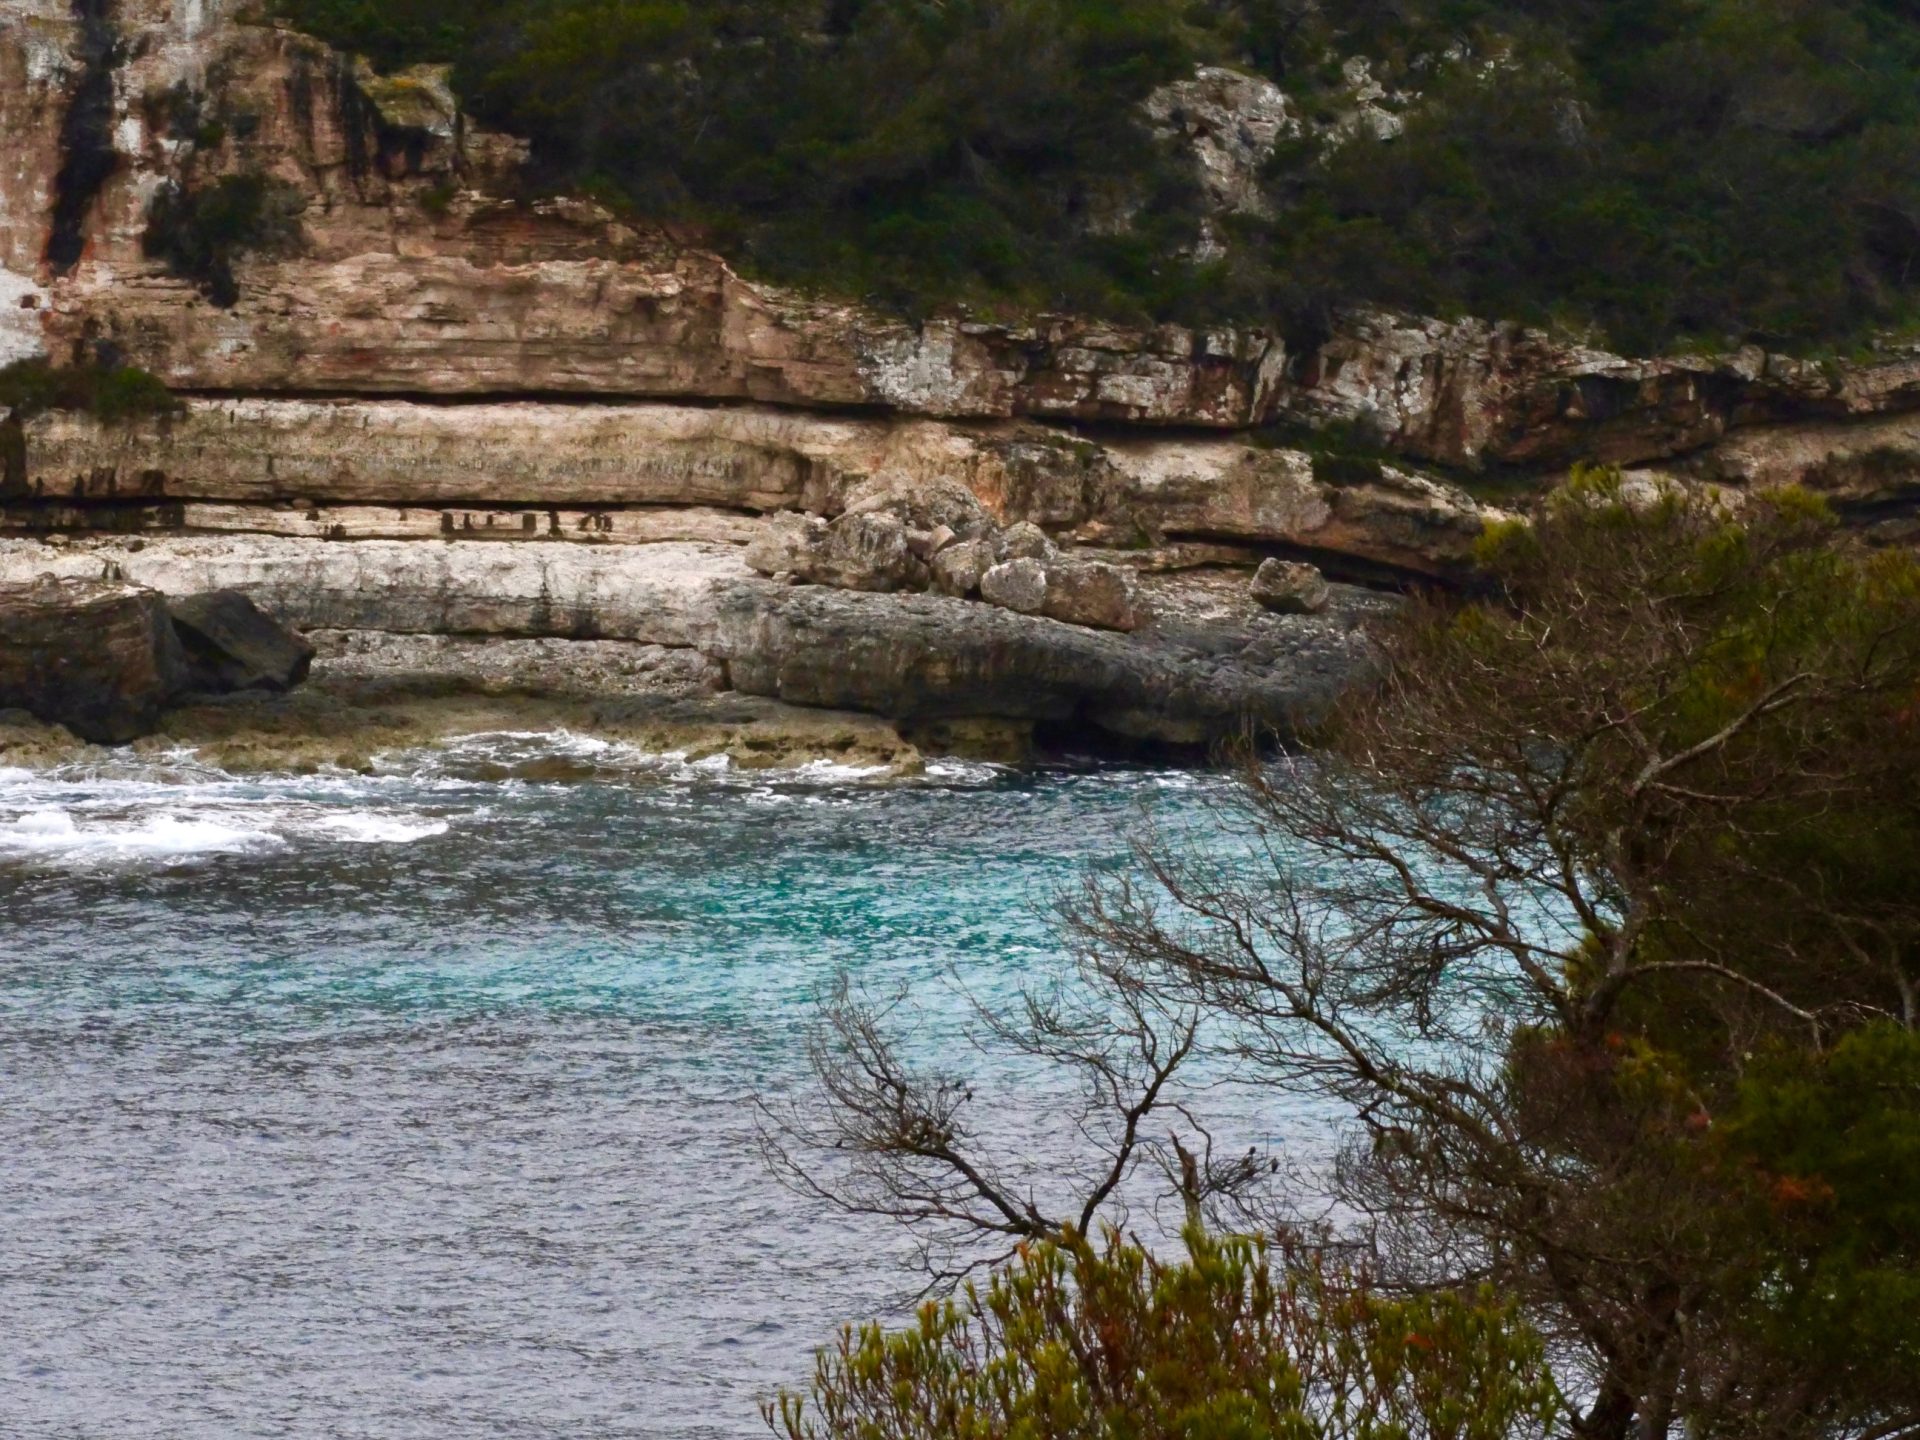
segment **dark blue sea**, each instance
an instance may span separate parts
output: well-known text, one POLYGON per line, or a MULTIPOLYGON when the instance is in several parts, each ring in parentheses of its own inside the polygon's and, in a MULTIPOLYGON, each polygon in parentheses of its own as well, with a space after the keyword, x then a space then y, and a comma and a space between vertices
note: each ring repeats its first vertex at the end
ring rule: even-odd
MULTIPOLYGON (((1090 765, 1019 772, 955 763, 908 782, 824 768, 770 777, 647 757, 567 736, 492 736, 385 762, 379 774, 243 779, 164 755, 39 775, 0 770, 0 1436, 30 1440, 473 1437, 731 1437, 761 1434, 757 1400, 799 1379, 842 1321, 899 1314, 918 1286, 904 1238, 881 1220, 848 1220, 778 1185, 760 1160, 754 1100, 806 1094, 805 1035, 819 990, 844 969, 876 992, 913 991, 901 1021, 917 1057, 980 1077, 992 1138, 1040 1161, 1069 1144, 1059 1083, 973 1049, 965 1038, 971 1010, 1063 973, 1047 904, 1092 867, 1118 867, 1143 823, 1196 847, 1232 843, 1212 805, 1225 783, 1201 773, 1090 765)), ((1308 1149, 1325 1142, 1326 1117, 1226 1106, 1222 1142, 1308 1149)))

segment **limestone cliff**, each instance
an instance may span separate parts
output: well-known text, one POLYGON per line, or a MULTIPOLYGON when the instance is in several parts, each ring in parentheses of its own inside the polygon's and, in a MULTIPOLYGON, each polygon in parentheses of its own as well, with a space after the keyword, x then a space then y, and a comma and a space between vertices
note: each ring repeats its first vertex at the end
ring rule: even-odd
MULTIPOLYGON (((8 357, 105 341, 184 392, 696 399, 977 420, 1011 418, 1233 430, 1279 422, 1352 422, 1407 456, 1452 466, 1561 463, 1576 456, 1638 463, 1697 450, 1739 425, 1876 413, 1920 403, 1920 356, 1900 354, 1870 365, 1825 368, 1753 351, 1716 359, 1629 360, 1509 326, 1357 314, 1312 348, 1255 330, 1130 329, 1062 316, 1008 324, 945 316, 914 324, 852 305, 794 295, 738 277, 721 259, 578 198, 528 198, 520 143, 472 127, 435 71, 385 78, 301 35, 246 21, 238 0, 6 0, 0 7, 0 119, 10 144, 0 184, 0 350, 8 357), (157 200, 246 175, 273 183, 295 222, 279 244, 235 258, 237 296, 225 306, 145 252, 157 200)), ((1214 125, 1194 141, 1210 157, 1214 125)))
MULTIPOLYGON (((162 587, 240 583, 315 627, 609 639, 699 649, 737 689, 894 713, 1080 718, 1123 733, 1193 739, 1248 706, 1272 718, 1331 682, 1322 622, 1232 612, 1204 642, 1177 596, 1138 635, 1120 639, 951 597, 837 598, 754 578, 739 557, 777 511, 835 518, 862 484, 965 486, 999 527, 1031 522, 1093 561, 1140 573, 1305 556, 1351 581, 1459 580, 1489 509, 1472 495, 1481 471, 1518 496, 1580 459, 1643 466, 1730 484, 1815 483, 1882 525, 1911 505, 1920 427, 1920 353, 1826 367, 1750 351, 1714 358, 1627 359, 1504 324, 1352 314, 1310 345, 1258 330, 1131 329, 1072 317, 907 319, 755 283, 697 245, 577 198, 531 190, 521 144, 471 125, 437 70, 385 77, 230 0, 0 0, 0 359, 121 360, 155 372, 187 401, 184 415, 110 427, 77 413, 40 414, 0 439, 0 560, 5 575, 144 570, 162 587), (1303 436, 1329 430, 1401 461, 1330 462, 1303 436), (32 537, 77 532, 140 537, 55 551, 32 537), (247 226, 218 232, 207 197, 245 205, 247 226), (471 544, 575 542, 569 558, 471 544), (1311 676, 1280 696, 1262 665, 1311 676)), ((1231 209, 1247 145, 1289 123, 1266 90, 1208 71, 1159 118, 1191 135, 1200 169, 1231 209)))

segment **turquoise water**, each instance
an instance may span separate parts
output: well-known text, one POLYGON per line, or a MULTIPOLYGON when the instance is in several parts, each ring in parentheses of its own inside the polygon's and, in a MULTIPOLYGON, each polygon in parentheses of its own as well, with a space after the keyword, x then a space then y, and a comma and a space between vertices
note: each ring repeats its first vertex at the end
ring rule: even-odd
MULTIPOLYGON (((0 771, 0 1378, 7 1436, 57 1437, 737 1436, 760 1433, 756 1399, 797 1378, 839 1321, 890 1312, 914 1286, 901 1236, 880 1222, 830 1215, 773 1183, 758 1158, 753 1100, 803 1093, 802 1040, 817 990, 843 968, 877 988, 914 987, 910 1041, 916 1055, 972 1068, 997 1091, 988 1128, 1042 1163, 1061 1146, 1059 1091, 969 1050, 955 977, 990 1002, 1060 967, 1045 902, 1091 866, 1116 865, 1146 815, 1198 844, 1225 843, 1209 805, 1220 782, 1193 773, 1097 768, 1020 774, 957 765, 906 784, 828 770, 770 780, 664 762, 562 737, 484 737, 441 757, 399 757, 383 775, 239 781, 179 759, 47 777, 0 771)), ((1311 1144, 1325 1129, 1313 1116, 1241 1112, 1221 1135, 1234 1143, 1311 1144)))

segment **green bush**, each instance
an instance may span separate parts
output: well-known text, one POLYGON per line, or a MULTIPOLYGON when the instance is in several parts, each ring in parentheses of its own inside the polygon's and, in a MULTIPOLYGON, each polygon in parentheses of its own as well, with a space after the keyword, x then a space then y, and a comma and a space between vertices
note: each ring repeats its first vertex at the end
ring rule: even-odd
POLYGON ((173 274, 194 281, 216 306, 231 307, 239 297, 232 265, 248 253, 271 253, 292 248, 299 240, 300 195, 290 186, 257 173, 225 176, 204 189, 170 186, 159 191, 151 204, 143 244, 145 254, 164 261, 173 274))
POLYGON ((289 20, 385 65, 452 60, 458 89, 481 118, 532 137, 540 170, 556 185, 586 183, 641 212, 705 225, 728 252, 767 276, 880 298, 910 312, 946 301, 1087 309, 1126 318, 1277 321, 1303 339, 1352 302, 1558 323, 1637 349, 1751 339, 1806 351, 1914 319, 1920 245, 1920 13, 1893 0, 1044 0, 278 0, 289 20), (1263 69, 1317 122, 1337 121, 1352 105, 1340 62, 1358 54, 1402 101, 1404 134, 1289 145, 1271 167, 1272 218, 1233 221, 1239 243, 1228 265, 1191 263, 1199 215, 1191 168, 1142 128, 1137 104, 1153 88, 1206 60, 1263 69))
POLYGON ((1325 1270, 1278 1267, 1263 1245, 1247 1239, 1216 1239, 1190 1224, 1185 1261, 1163 1261, 1111 1235, 1101 1247, 1076 1236, 1023 1248, 1014 1263, 958 1300, 924 1304, 913 1327, 890 1335, 874 1324, 844 1332, 837 1346, 822 1352, 808 1393, 784 1393, 764 1407, 769 1426, 789 1440, 995 1440, 1045 1436, 1058 1440, 1491 1440, 1547 1433, 1562 1408, 1540 1341, 1509 1309, 1484 1295, 1436 1294, 1395 1301, 1325 1270))
POLYGON ((65 410, 89 413, 110 425, 137 418, 178 413, 184 407, 157 376, 133 366, 100 364, 57 367, 38 359, 19 361, 0 369, 0 407, 23 419, 48 410, 65 410))

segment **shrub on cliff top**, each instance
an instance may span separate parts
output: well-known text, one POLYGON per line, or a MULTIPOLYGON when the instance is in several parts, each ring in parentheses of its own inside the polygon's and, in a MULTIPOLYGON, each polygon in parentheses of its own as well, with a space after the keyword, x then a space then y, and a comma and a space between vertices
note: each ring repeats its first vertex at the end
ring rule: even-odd
POLYGON ((919 308, 950 299, 1084 308, 1132 318, 1281 320, 1303 335, 1349 302, 1572 324, 1644 350, 1692 337, 1811 348, 1915 317, 1920 269, 1920 14, 1892 0, 979 0, 645 0, 276 0, 292 22, 387 65, 454 60, 458 90, 482 119, 529 136, 551 182, 594 187, 648 214, 704 223, 726 251, 770 276, 919 308), (1264 70, 1323 133, 1282 149, 1267 178, 1272 220, 1239 217, 1230 263, 1195 264, 1196 200, 1191 167, 1141 127, 1140 99, 1202 59, 1264 70), (1349 58, 1363 56, 1402 132, 1386 139, 1361 124, 1326 136, 1356 110, 1349 58))
POLYGON ((364 47, 391 63, 421 58, 410 37, 454 27, 455 88, 480 117, 534 139, 537 163, 554 183, 582 186, 642 214, 703 224, 721 247, 761 273, 913 309, 951 299, 1134 315, 1181 308, 1202 295, 1197 275, 1177 254, 1198 236, 1197 190, 1188 169, 1149 135, 1137 105, 1156 86, 1192 66, 1199 36, 1167 0, 968 0, 880 5, 771 0, 711 4, 489 1, 457 8, 419 0, 389 15, 337 0, 286 0, 287 15, 335 42, 364 47))

